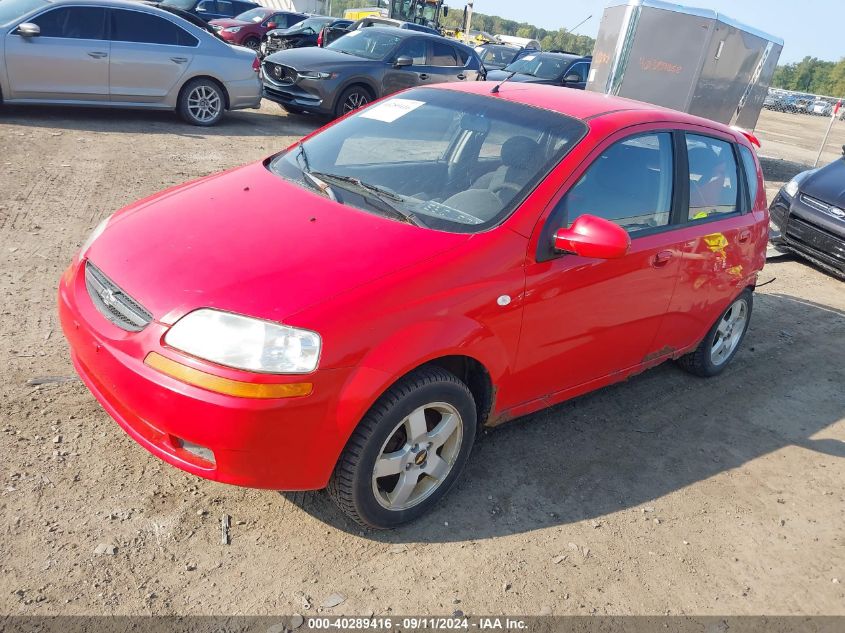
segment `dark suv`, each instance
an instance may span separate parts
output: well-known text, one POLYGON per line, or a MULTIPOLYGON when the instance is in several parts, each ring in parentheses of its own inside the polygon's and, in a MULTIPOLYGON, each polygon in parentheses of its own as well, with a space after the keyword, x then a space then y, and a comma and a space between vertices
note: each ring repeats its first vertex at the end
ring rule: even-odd
POLYGON ((569 53, 526 51, 519 55, 517 59, 502 69, 489 72, 486 78, 491 81, 501 81, 509 77, 510 82, 536 83, 563 86, 570 88, 585 89, 592 58, 591 56, 581 56, 569 53))
POLYGON ((252 9, 261 8, 259 4, 246 0, 163 0, 161 4, 177 8, 201 18, 207 22, 213 20, 227 18, 232 18, 252 9))
POLYGON ((378 98, 406 88, 446 82, 473 81, 483 78, 483 69, 480 59, 474 50, 456 41, 415 31, 390 27, 371 27, 352 32, 323 48, 303 48, 281 51, 267 57, 263 63, 264 96, 294 113, 310 112, 339 117, 378 98))

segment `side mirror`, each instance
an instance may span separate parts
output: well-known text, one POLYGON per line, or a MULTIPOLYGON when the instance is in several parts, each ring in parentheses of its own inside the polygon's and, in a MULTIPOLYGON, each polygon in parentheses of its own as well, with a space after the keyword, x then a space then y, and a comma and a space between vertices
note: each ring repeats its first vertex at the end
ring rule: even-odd
POLYGON ((402 55, 397 58, 394 62, 394 67, 399 68, 408 67, 413 65, 413 60, 410 56, 402 55))
POLYGON ((19 25, 16 31, 17 34, 23 37, 35 37, 40 36, 41 31, 39 26, 35 24, 31 23, 24 23, 19 25))
POLYGON ((269 22, 266 26, 267 29, 269 30, 276 29, 278 26, 276 22, 269 22))
POLYGON ((449 11, 449 7, 445 5, 442 8, 443 13, 443 17, 448 17, 449 11))
POLYGON ((573 253, 583 257, 602 259, 613 259, 620 258, 626 255, 630 246, 630 237, 626 231, 619 226, 605 219, 586 214, 576 219, 571 228, 558 230, 553 237, 553 245, 556 251, 573 253))
POLYGON ((580 75, 576 73, 571 73, 566 75, 563 79, 563 83, 577 83, 581 81, 580 75))

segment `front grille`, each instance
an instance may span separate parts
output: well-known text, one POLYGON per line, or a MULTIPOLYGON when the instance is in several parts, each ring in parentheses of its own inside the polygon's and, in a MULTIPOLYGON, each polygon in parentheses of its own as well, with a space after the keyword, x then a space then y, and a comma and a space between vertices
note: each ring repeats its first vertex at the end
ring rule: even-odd
POLYGON ((801 202, 812 208, 825 213, 830 209, 831 205, 828 204, 804 194, 801 194, 801 202))
POLYGON ((118 327, 125 330, 136 332, 145 328, 152 320, 152 315, 143 307, 109 279, 95 266, 90 262, 86 262, 85 275, 86 287, 94 305, 105 318, 118 327))
POLYGON ((293 68, 268 61, 264 63, 264 75, 274 82, 281 85, 292 85, 295 81, 297 77, 297 73, 293 68))
POLYGON ((788 221, 786 233, 787 238, 795 242, 827 255, 840 263, 845 264, 845 240, 837 236, 811 224, 793 216, 788 221))

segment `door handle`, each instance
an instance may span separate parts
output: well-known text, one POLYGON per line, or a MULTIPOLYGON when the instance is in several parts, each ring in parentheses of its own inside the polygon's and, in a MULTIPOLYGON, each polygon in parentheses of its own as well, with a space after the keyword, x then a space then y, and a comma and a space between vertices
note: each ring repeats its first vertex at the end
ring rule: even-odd
POLYGON ((88 52, 88 55, 93 58, 98 59, 106 58, 109 55, 105 52, 95 51, 90 51, 92 52, 88 52))
POLYGON ((429 77, 430 76, 426 73, 421 73, 420 72, 419 77, 421 80, 427 80, 429 77))
POLYGON ((458 75, 457 74, 457 79, 460 80, 464 80, 466 79, 466 75, 462 73, 458 75))
POLYGON ((748 242, 751 236, 751 231, 749 230, 744 230, 739 233, 738 240, 740 243, 744 243, 748 242))
POLYGON ((181 64, 185 63, 189 60, 188 59, 184 57, 170 57, 171 61, 176 62, 174 63, 181 64))
POLYGON ((669 262, 673 255, 672 251, 666 250, 658 252, 653 258, 652 261, 652 266, 656 268, 663 267, 669 262))

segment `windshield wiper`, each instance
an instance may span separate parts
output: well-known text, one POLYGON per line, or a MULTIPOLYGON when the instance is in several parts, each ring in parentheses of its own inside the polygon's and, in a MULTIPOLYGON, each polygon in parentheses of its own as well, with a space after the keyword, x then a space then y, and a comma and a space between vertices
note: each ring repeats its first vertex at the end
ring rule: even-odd
POLYGON ((410 212, 397 207, 385 201, 390 200, 398 202, 404 201, 404 197, 388 190, 362 181, 357 178, 347 176, 317 172, 309 172, 309 175, 330 182, 336 182, 341 183, 341 186, 350 187, 364 191, 372 195, 363 197, 369 198, 373 198, 381 203, 379 210, 384 210, 401 220, 419 226, 424 226, 416 215, 410 212))
POLYGON ((330 185, 314 175, 311 171, 309 162, 304 145, 300 143, 296 158, 297 162, 302 161, 300 165, 304 180, 315 188, 321 193, 333 201, 338 201, 336 196, 330 185))

